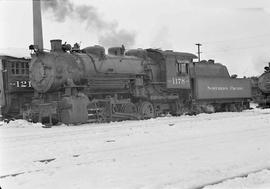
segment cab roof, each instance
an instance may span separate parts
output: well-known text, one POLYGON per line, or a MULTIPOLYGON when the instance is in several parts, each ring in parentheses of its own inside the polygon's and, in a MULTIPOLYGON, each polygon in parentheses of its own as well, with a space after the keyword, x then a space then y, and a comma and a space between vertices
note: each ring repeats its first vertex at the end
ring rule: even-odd
POLYGON ((163 55, 163 56, 174 55, 178 57, 185 57, 194 59, 198 58, 195 54, 184 52, 177 52, 172 50, 168 50, 152 49, 147 49, 147 51, 154 51, 163 55))

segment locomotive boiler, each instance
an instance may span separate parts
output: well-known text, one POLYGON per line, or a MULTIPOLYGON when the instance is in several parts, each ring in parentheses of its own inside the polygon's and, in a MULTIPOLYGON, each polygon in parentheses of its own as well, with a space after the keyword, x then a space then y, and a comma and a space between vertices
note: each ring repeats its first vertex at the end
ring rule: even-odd
POLYGON ((142 65, 144 61, 136 58, 122 56, 125 54, 121 54, 122 48, 113 48, 109 49, 110 51, 114 50, 113 55, 122 55, 119 57, 109 56, 105 56, 105 49, 100 46, 96 46, 90 47, 77 51, 73 49, 72 53, 66 53, 65 45, 62 45, 61 40, 51 40, 51 52, 45 52, 39 53, 36 57, 35 54, 32 58, 32 63, 30 69, 30 77, 33 86, 37 92, 43 93, 57 90, 61 88, 65 84, 68 82, 72 82, 76 85, 82 85, 87 83, 86 79, 102 74, 143 74, 143 69, 142 65))

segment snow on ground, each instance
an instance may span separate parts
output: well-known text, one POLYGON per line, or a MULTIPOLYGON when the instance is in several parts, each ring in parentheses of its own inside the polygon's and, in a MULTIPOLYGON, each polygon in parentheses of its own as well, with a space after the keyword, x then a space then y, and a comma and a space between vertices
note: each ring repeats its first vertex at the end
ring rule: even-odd
POLYGON ((21 128, 32 127, 30 128, 36 127, 40 127, 44 126, 40 123, 32 123, 25 120, 13 120, 15 121, 3 122, 5 121, 0 122, 0 126, 11 128, 21 128))
POLYGON ((244 188, 270 188, 269 170, 270 166, 270 110, 253 109, 245 112, 206 114, 201 114, 197 116, 167 117, 141 121, 127 121, 104 124, 86 124, 78 126, 67 126, 63 125, 51 128, 42 128, 41 125, 37 125, 18 120, 8 124, 0 123, 0 163, 0 186, 4 189, 26 189, 37 188, 41 189, 54 188, 141 188, 203 188, 244 188), (245 177, 238 177, 242 175, 248 175, 245 177))
POLYGON ((270 177, 270 171, 268 170, 264 170, 254 173, 252 173, 248 175, 243 178, 242 177, 229 180, 223 182, 219 184, 210 186, 204 187, 204 189, 215 189, 219 188, 220 189, 225 189, 227 188, 231 189, 236 188, 255 189, 262 188, 269 189, 270 177))

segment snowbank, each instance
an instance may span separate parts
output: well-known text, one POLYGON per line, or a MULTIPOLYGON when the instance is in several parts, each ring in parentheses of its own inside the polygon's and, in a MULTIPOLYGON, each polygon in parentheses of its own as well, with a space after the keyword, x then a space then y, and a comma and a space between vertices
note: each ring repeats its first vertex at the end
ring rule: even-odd
POLYGON ((32 123, 25 120, 24 120, 18 119, 20 120, 16 120, 12 121, 12 120, 8 122, 1 121, 0 124, 0 126, 3 126, 3 128, 26 128, 28 127, 39 128, 43 126, 41 123, 32 123))

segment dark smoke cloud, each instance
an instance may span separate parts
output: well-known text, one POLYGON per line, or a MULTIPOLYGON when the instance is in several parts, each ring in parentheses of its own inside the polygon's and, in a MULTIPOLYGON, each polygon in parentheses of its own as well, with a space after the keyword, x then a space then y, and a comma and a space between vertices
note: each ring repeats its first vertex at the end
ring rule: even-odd
POLYGON ((76 5, 68 0, 43 0, 42 8, 46 11, 51 11, 54 17, 57 22, 64 22, 68 18, 72 19, 76 19, 81 22, 85 23, 86 28, 92 31, 93 29, 97 34, 99 43, 105 47, 118 46, 121 44, 123 44, 128 47, 132 47, 135 43, 135 39, 136 37, 135 33, 122 29, 118 29, 118 22, 110 22, 102 18, 95 7, 87 5, 76 5))
POLYGON ((74 7, 73 3, 69 2, 69 0, 42 0, 42 8, 46 11, 51 10, 54 16, 54 19, 59 22, 64 22, 67 17, 72 13, 74 12, 74 7))

